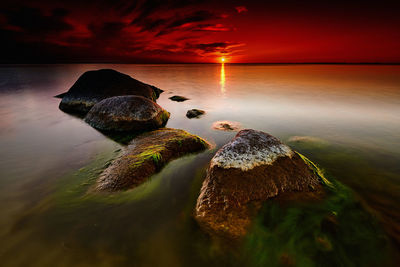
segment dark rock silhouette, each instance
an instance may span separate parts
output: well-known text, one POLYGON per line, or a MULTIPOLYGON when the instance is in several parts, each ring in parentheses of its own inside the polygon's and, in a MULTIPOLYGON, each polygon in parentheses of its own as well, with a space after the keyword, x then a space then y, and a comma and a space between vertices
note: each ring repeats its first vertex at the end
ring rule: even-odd
POLYGON ((176 95, 168 98, 170 99, 170 100, 178 102, 182 102, 190 99, 187 98, 182 96, 178 96, 176 95))
POLYGON ((197 109, 190 109, 192 110, 188 110, 186 114, 186 117, 189 118, 197 118, 204 114, 205 112, 205 111, 197 109))
POLYGON ((102 70, 88 71, 81 75, 68 92, 59 95, 56 97, 62 97, 62 100, 59 106, 60 109, 68 113, 85 114, 90 110, 92 106, 104 99, 114 96, 129 95, 135 95, 142 96, 155 101, 159 96, 162 90, 154 86, 143 83, 127 75, 111 69, 100 69, 102 70))

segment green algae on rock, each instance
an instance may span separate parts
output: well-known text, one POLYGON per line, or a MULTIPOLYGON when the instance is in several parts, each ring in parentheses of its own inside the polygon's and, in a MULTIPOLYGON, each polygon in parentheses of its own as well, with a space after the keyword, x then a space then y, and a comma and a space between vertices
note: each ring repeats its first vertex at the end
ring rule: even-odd
POLYGON ((325 193, 324 182, 321 178, 305 159, 274 137, 264 132, 247 129, 239 132, 234 139, 220 149, 211 160, 207 176, 204 182, 196 205, 195 218, 203 229, 212 234, 234 239, 243 237, 260 207, 263 202, 273 198, 281 197, 293 200, 321 200, 325 193))
POLYGON ((390 253, 388 239, 378 223, 376 218, 366 210, 350 189, 331 178, 331 186, 326 187, 327 195, 322 201, 314 202, 286 202, 282 204, 278 201, 267 201, 260 210, 243 241, 241 253, 245 259, 245 266, 283 266, 284 261, 289 259, 293 266, 393 266, 388 262, 390 253))
POLYGON ((139 96, 116 96, 105 99, 94 105, 92 109, 88 113, 85 118, 85 121, 93 127, 102 131, 111 132, 133 132, 157 129, 157 128, 164 127, 169 118, 170 114, 156 103, 146 98, 139 96))
POLYGON ((114 191, 133 188, 144 182, 148 177, 157 172, 166 164, 170 161, 186 154, 201 151, 206 149, 210 146, 206 141, 199 137, 183 130, 177 129, 164 128, 158 130, 142 134, 133 140, 128 146, 125 153, 111 163, 111 164, 100 176, 94 187, 95 191, 114 191))
POLYGON ((59 106, 60 109, 66 112, 84 115, 97 103, 106 98, 114 96, 129 95, 135 95, 142 96, 155 101, 163 91, 156 87, 139 81, 127 75, 111 69, 99 69, 101 70, 88 71, 81 75, 71 88, 66 92, 55 97, 62 97, 62 100, 59 106))

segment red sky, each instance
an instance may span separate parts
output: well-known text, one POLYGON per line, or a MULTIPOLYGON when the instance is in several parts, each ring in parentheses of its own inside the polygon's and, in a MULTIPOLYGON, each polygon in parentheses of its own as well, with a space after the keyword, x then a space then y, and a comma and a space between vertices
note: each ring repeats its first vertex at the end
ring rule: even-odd
POLYGON ((153 0, 129 1, 125 0, 75 1, 51 1, 47 0, 27 1, 6 1, 0 4, 1 63, 86 62, 120 62, 135 63, 218 62, 222 56, 231 63, 269 63, 340 62, 353 63, 371 62, 390 63, 400 62, 400 2, 378 1, 371 3, 364 1, 264 1, 241 1, 153 0))

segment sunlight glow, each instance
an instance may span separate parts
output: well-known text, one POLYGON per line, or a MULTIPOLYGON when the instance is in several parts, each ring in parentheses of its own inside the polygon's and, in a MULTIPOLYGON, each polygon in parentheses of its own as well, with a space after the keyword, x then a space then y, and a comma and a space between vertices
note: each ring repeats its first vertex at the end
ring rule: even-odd
POLYGON ((220 89, 222 94, 225 94, 225 68, 224 63, 221 64, 220 77, 220 89))
POLYGON ((223 57, 221 57, 221 62, 224 63, 225 62, 225 58, 223 57))

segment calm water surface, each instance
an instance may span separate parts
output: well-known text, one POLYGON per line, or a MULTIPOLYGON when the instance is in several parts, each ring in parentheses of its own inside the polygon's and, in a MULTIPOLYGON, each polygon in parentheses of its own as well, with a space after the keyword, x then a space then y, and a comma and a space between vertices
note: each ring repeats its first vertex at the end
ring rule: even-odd
POLYGON ((329 176, 334 177, 352 189, 372 215, 376 216, 389 239, 394 255, 399 252, 400 238, 400 66, 296 65, 89 65, 5 66, 0 68, 0 255, 1 266, 85 266, 89 265, 172 266, 204 265, 210 255, 203 255, 201 251, 213 251, 207 245, 207 237, 198 229, 191 216, 208 162, 215 151, 210 151, 175 160, 138 189, 93 200, 84 193, 104 164, 117 155, 122 146, 106 137, 77 118, 64 113, 57 108, 60 100, 52 96, 66 91, 84 71, 102 68, 113 68, 165 90, 157 102, 172 114, 166 127, 181 128, 210 140, 218 148, 230 140, 236 133, 217 131, 210 128, 213 122, 223 120, 239 122, 244 128, 253 128, 271 133, 319 164, 329 176), (199 119, 186 119, 185 114, 191 107, 206 110, 207 114, 199 119), (177 94, 191 99, 181 103, 169 101, 168 97, 177 94))

